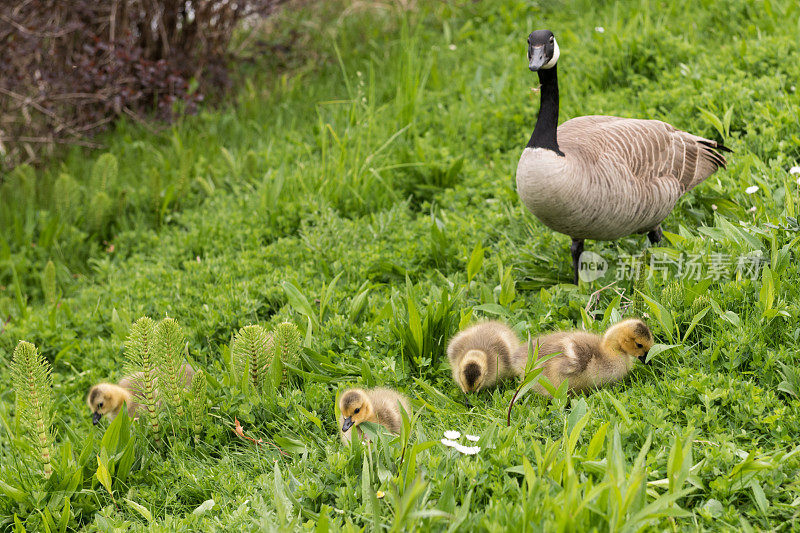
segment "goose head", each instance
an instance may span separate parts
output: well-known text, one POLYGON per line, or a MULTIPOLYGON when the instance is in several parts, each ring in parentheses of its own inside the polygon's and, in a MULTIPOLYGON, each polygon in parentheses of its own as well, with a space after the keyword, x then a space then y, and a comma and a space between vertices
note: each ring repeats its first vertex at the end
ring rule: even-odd
POLYGON ((372 404, 366 392, 360 389, 350 389, 341 395, 339 405, 343 420, 342 431, 345 432, 353 426, 369 420, 373 417, 373 409, 372 404))
POLYGON ((645 322, 639 319, 627 319, 611 327, 606 333, 603 340, 612 353, 629 358, 632 367, 633 362, 637 359, 641 362, 647 364, 646 358, 649 350, 653 346, 654 342, 652 334, 645 322))
POLYGON ((460 362, 459 375, 459 384, 464 393, 475 392, 479 391, 484 384, 487 373, 487 354, 481 350, 469 350, 460 362))
POLYGON ((130 393, 120 386, 108 383, 101 383, 92 387, 87 398, 87 403, 92 413, 92 421, 94 425, 98 424, 102 416, 106 415, 111 421, 119 413, 123 404, 130 398, 130 393))
POLYGON ((560 55, 559 48, 554 35, 550 30, 535 30, 528 37, 528 53, 529 69, 533 72, 553 68, 556 64, 560 55))

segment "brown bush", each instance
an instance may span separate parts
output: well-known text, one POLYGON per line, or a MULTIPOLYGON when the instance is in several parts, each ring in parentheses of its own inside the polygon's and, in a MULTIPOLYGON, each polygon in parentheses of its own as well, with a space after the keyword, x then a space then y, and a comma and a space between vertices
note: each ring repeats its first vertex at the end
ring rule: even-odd
POLYGON ((32 160, 44 149, 49 150, 58 143, 92 144, 86 135, 97 131, 124 113, 138 119, 154 113, 165 119, 171 117, 180 101, 182 111, 192 112, 208 88, 227 85, 226 69, 229 46, 234 30, 242 20, 268 15, 286 0, 20 0, 2 0, 0 10, 0 101, 0 156, 5 167, 32 160))

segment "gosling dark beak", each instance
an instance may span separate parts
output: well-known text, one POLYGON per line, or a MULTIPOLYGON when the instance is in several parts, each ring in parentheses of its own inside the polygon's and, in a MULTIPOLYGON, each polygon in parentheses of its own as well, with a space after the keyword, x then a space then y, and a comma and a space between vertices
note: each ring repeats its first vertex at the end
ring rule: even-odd
POLYGON ((351 428, 354 424, 352 417, 348 417, 344 419, 342 427, 342 431, 345 432, 351 428))
POLYGON ((98 412, 94 412, 96 413, 93 413, 92 420, 93 425, 97 425, 99 422, 102 416, 102 414, 98 412))
POLYGON ((641 361, 640 362, 646 365, 650 365, 651 363, 651 362, 647 360, 647 353, 646 353, 641 356, 640 356, 637 358, 641 361))
POLYGON ((540 70, 542 66, 546 64, 548 60, 545 55, 545 46, 536 46, 529 48, 529 69, 533 72, 540 70))

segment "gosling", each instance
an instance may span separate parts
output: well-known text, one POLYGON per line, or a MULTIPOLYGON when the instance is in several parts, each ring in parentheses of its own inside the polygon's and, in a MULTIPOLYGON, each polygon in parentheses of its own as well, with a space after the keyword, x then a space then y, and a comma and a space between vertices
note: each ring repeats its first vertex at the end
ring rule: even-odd
MULTIPOLYGON (((516 358, 527 358, 529 346, 532 354, 537 343, 539 359, 557 354, 536 366, 543 368, 542 375, 548 378, 554 387, 558 388, 564 380, 568 380, 568 391, 580 391, 597 388, 623 379, 632 369, 637 359, 646 364, 646 356, 653 343, 653 337, 647 325, 641 319, 627 319, 609 328, 603 336, 580 331, 558 332, 537 338, 522 346, 517 351, 516 358)), ((534 389, 540 394, 549 396, 548 392, 537 382, 534 389)))
POLYGON ((357 426, 364 422, 372 422, 382 425, 394 434, 399 434, 402 424, 401 405, 408 415, 412 414, 409 401, 407 397, 393 390, 386 388, 377 388, 366 390, 356 388, 347 390, 341 395, 339 400, 341 431, 341 438, 343 443, 350 445, 353 427, 361 434, 357 426))
POLYGON ((524 371, 527 354, 518 353, 521 342, 513 330, 503 323, 495 321, 489 321, 474 325, 458 333, 450 342, 447 348, 447 353, 454 379, 464 393, 476 392, 485 387, 494 386, 498 380, 521 375, 524 371))
MULTIPOLYGON (((104 382, 95 385, 91 388, 87 397, 87 403, 92 413, 92 424, 96 426, 104 415, 111 421, 118 415, 125 403, 129 416, 136 419, 138 411, 141 407, 139 391, 142 373, 136 373, 123 379, 117 384, 104 382)), ((191 366, 185 363, 182 366, 185 388, 188 388, 195 373, 191 366)), ((156 398, 159 393, 156 389, 156 398)))

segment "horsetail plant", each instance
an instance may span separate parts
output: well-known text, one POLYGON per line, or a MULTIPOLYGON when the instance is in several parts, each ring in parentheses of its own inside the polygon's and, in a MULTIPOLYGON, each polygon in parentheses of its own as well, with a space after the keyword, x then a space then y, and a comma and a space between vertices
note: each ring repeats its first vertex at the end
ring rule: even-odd
POLYGON ((232 353, 237 375, 240 379, 245 380, 255 389, 261 391, 268 379, 270 363, 272 358, 272 337, 264 328, 258 325, 250 325, 242 328, 237 332, 233 341, 232 353))
POLYGON ((283 370, 280 376, 280 381, 286 380, 287 372, 286 363, 297 366, 302 346, 302 337, 296 325, 290 322, 283 322, 276 327, 272 334, 274 349, 274 356, 273 361, 280 361, 283 370))
POLYGON ((41 355, 33 344, 21 340, 13 353, 11 364, 11 370, 16 390, 16 409, 21 421, 21 425, 25 432, 25 438, 30 442, 44 473, 45 477, 49 478, 52 473, 51 454, 51 448, 54 440, 51 427, 53 414, 51 393, 52 383, 51 367, 47 360, 41 355))
POLYGON ((52 260, 47 262, 42 274, 42 289, 46 302, 51 306, 55 306, 56 302, 56 273, 55 266, 52 260))
POLYGON ((156 387, 157 369, 155 333, 155 325, 153 320, 148 317, 141 317, 131 327, 129 335, 125 345, 126 371, 130 374, 139 374, 135 382, 139 390, 134 391, 138 401, 145 408, 147 420, 155 445, 160 448, 159 425, 156 400, 156 387))
POLYGON ((207 384, 205 376, 202 370, 198 370, 193 377, 190 387, 189 402, 189 408, 192 419, 192 427, 194 435, 194 440, 195 444, 199 443, 202 428, 207 406, 206 401, 207 384))
POLYGON ((187 379, 183 362, 183 353, 185 338, 182 329, 175 319, 165 317, 155 328, 155 359, 157 366, 157 374, 159 386, 159 394, 163 395, 166 403, 175 409, 178 417, 182 417, 184 413, 183 404, 183 392, 187 379))

